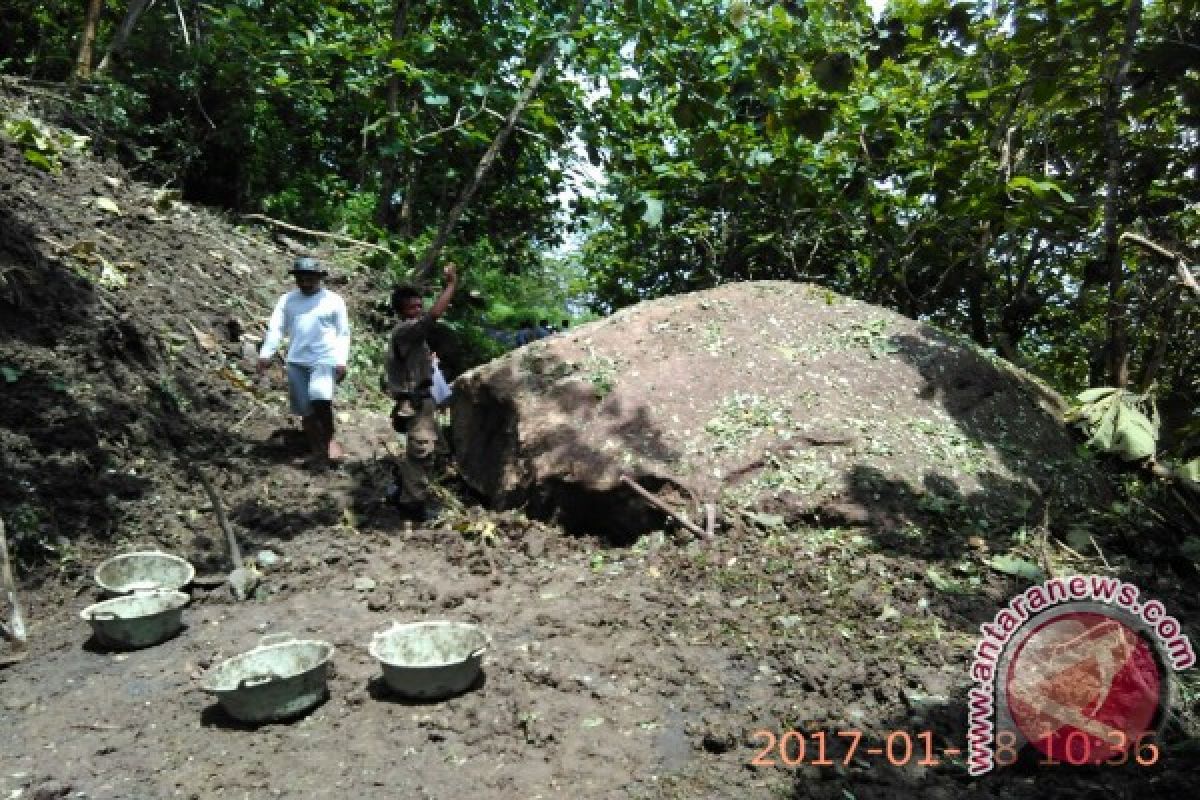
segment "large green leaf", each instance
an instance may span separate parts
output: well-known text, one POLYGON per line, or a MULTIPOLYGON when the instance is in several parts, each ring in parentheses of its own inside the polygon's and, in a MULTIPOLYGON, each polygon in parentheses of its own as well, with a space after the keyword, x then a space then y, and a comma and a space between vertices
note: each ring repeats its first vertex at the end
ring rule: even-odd
POLYGON ((1194 489, 1200 490, 1200 458, 1197 458, 1178 466, 1175 470, 1175 475, 1182 481, 1194 489))
POLYGON ((1089 404, 1094 403, 1119 391, 1112 387, 1100 387, 1098 388, 1092 388, 1079 393, 1076 397, 1077 402, 1081 404, 1089 404))
POLYGON ((1025 176, 1018 176, 1011 179, 1008 183, 1008 189, 1012 191, 1029 190, 1035 197, 1044 198, 1053 192, 1063 203, 1074 203, 1074 197, 1063 189, 1057 182, 1050 180, 1038 180, 1025 176))
POLYGON ((1110 449, 1126 461, 1138 461, 1154 456, 1157 444, 1157 426, 1147 417, 1139 411, 1127 406, 1120 406, 1116 417, 1110 449))

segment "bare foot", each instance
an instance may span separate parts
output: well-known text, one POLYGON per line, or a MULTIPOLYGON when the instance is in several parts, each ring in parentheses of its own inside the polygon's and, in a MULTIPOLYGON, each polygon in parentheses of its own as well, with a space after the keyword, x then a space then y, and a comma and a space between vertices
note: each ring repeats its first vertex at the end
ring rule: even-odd
POLYGON ((337 462, 342 461, 345 457, 344 450, 340 444, 331 440, 328 447, 328 459, 333 462, 337 462))

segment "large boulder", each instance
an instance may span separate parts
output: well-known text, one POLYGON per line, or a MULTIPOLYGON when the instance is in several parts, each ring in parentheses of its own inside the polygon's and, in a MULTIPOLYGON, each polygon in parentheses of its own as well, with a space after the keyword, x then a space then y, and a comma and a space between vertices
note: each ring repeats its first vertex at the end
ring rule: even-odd
POLYGON ((662 517, 619 480, 625 474, 692 515, 705 502, 716 502, 727 512, 894 525, 926 515, 962 514, 984 528, 1023 519, 1050 494, 1056 503, 1087 504, 1104 495, 1104 481, 1076 453, 1076 446, 1061 421, 1062 399, 1032 377, 966 342, 882 308, 852 300, 816 286, 783 282, 750 282, 638 304, 597 322, 528 345, 460 376, 455 385, 453 437, 462 477, 498 507, 524 507, 534 515, 557 518, 568 529, 626 539, 662 523, 662 517))

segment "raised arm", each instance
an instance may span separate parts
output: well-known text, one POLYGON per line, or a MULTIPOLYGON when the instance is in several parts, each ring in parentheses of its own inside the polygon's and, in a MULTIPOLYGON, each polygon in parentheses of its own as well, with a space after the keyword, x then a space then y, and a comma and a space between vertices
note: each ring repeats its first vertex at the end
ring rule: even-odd
POLYGON ((457 269, 455 263, 451 262, 444 267, 444 275, 446 283, 441 293, 428 312, 429 316, 436 320, 446 313, 457 287, 457 269))

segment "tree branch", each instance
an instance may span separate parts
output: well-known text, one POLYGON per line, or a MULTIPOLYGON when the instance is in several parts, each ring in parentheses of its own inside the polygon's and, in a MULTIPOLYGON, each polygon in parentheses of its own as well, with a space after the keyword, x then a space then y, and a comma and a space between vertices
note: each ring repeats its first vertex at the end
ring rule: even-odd
POLYGON ((558 52, 561 40, 575 30, 583 11, 586 0, 576 0, 571 16, 566 24, 549 48, 510 111, 504 125, 478 163, 473 178, 444 219, 431 243, 414 270, 415 281, 422 282, 428 279, 436 259, 454 227, 481 184, 502 147, 508 140, 521 114, 530 101, 548 71, 558 52))
POLYGON ((174 4, 186 47, 190 49, 191 45, 191 41, 183 11, 179 3, 179 0, 174 0, 174 4))
POLYGON ((1200 300, 1200 285, 1184 257, 1136 233, 1126 232, 1119 235, 1119 241, 1130 241, 1143 247, 1165 258, 1172 260, 1175 264, 1177 277, 1181 284, 1191 290, 1200 300))
POLYGON ((264 221, 273 226, 296 233, 321 238, 372 248, 389 256, 395 257, 391 251, 379 245, 338 234, 308 229, 293 225, 259 214, 243 214, 242 217, 246 219, 252 219, 264 221))
POLYGON ((470 122, 483 113, 490 110, 486 108, 486 98, 484 98, 480 109, 464 119, 461 114, 465 111, 465 107, 460 108, 456 114, 456 118, 453 124, 438 129, 421 135, 412 140, 409 144, 414 145, 425 140, 435 138, 441 135, 458 129, 470 122))
POLYGON ((0 581, 11 607, 10 612, 9 623, 4 629, 5 638, 10 639, 18 649, 24 649, 27 635, 25 623, 21 612, 16 593, 16 585, 10 564, 3 520, 0 518, 0 581))
MULTIPOLYGON (((547 141, 547 137, 537 132, 518 125, 515 130, 532 137, 547 141)), ((487 108, 483 108, 482 111, 498 118, 504 119, 505 117, 497 111, 487 108)))
POLYGON ((99 75, 106 72, 114 57, 120 54, 143 12, 152 4, 155 0, 131 0, 129 4, 125 15, 114 37, 101 61, 95 70, 95 74, 99 75))
POLYGON ((711 534, 690 521, 679 512, 669 506, 628 476, 622 475, 620 480, 632 489, 644 499, 656 508, 675 519, 686 529, 701 538, 711 538, 711 534))

